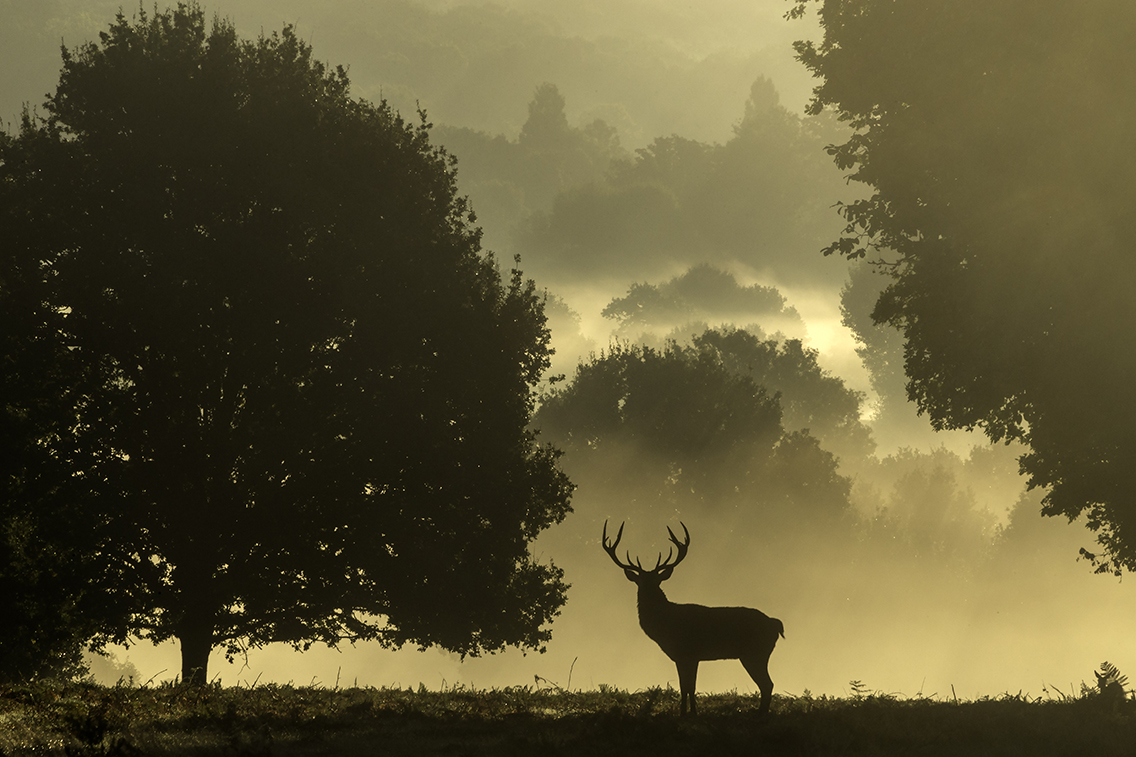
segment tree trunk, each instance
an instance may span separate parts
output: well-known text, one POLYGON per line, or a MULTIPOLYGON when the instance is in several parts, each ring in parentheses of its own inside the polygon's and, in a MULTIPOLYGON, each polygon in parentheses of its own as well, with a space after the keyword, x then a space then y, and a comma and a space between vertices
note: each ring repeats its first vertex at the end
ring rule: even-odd
POLYGON ((172 579, 178 595, 178 619, 175 626, 176 635, 181 644, 182 662, 181 680, 183 684, 198 686, 208 683, 208 659, 213 646, 217 612, 220 602, 216 599, 214 577, 217 561, 212 550, 206 549, 207 539, 191 537, 189 553, 177 555, 172 579))
POLYGON ((195 685, 204 685, 208 680, 207 676, 208 660, 212 647, 212 628, 207 624, 187 624, 179 635, 182 657, 182 666, 181 679, 184 684, 195 685))
POLYGON ((186 610, 178 630, 177 639, 182 642, 182 683, 193 685, 202 685, 209 681, 209 653, 214 645, 214 615, 206 610, 190 608, 186 610))

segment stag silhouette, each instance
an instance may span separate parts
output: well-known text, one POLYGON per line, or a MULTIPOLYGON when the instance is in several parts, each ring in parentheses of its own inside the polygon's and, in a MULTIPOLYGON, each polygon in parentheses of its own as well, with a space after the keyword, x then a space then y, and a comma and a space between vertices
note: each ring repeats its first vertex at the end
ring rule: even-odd
POLYGON ((686 716, 688 701, 691 715, 697 715, 695 695, 697 672, 700 661, 738 658, 761 691, 760 715, 768 713, 774 684, 768 672, 768 661, 779 637, 784 637, 783 622, 754 609, 742 607, 710 607, 694 604, 678 604, 668 601, 660 585, 671 576, 674 569, 686 556, 690 542, 689 532, 683 523, 684 541, 680 541, 668 526, 667 531, 677 551, 669 550, 665 561, 660 553, 655 568, 644 569, 637 558, 633 564, 628 551, 627 562, 620 561, 615 552, 622 536, 624 523, 620 527, 613 542, 609 544, 605 520, 602 543, 604 550, 638 588, 637 595, 639 621, 643 630, 676 665, 680 684, 680 715, 686 716))

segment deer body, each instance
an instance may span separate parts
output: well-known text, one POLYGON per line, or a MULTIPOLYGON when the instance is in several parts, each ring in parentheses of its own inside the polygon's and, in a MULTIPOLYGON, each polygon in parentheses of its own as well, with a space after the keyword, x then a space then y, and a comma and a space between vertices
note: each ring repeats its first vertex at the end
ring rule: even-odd
POLYGON ((686 541, 680 543, 668 527, 672 542, 678 546, 679 554, 674 562, 660 558, 654 570, 644 569, 639 563, 622 563, 615 554, 615 548, 621 538, 622 525, 613 545, 608 546, 605 525, 603 545, 616 564, 623 568, 628 579, 638 585, 638 611, 641 628, 676 665, 680 684, 680 714, 685 715, 689 704, 691 715, 696 714, 695 693, 698 663, 705 660, 739 659, 761 691, 760 714, 768 713, 774 684, 768 673, 768 661, 779 637, 785 637, 782 622, 755 609, 743 607, 711 607, 695 604, 679 604, 669 601, 659 585, 669 577, 673 569, 685 556, 689 543, 689 533, 684 526, 686 541))
POLYGON ((645 608, 641 600, 639 606, 640 624, 646 635, 658 644, 664 653, 673 660, 691 657, 699 661, 740 659, 764 652, 768 656, 772 651, 779 635, 783 635, 783 626, 780 620, 774 619, 755 609, 743 607, 709 607, 701 605, 672 603, 663 596, 661 604, 645 608))

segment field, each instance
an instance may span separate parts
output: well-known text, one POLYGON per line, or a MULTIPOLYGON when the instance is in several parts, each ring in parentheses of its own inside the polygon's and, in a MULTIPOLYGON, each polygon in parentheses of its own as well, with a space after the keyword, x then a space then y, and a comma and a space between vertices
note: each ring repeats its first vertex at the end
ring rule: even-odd
POLYGON ((855 684, 852 698, 775 696, 770 717, 757 716, 758 699, 748 695, 726 694, 700 696, 700 717, 679 719, 677 692, 659 688, 631 693, 608 688, 583 692, 521 687, 489 691, 468 690, 330 689, 270 685, 245 688, 71 684, 40 684, 0 687, 0 756, 57 754, 84 757, 96 755, 230 755, 234 757, 267 757, 271 755, 612 755, 707 755, 730 754, 793 755, 1129 755, 1136 741, 1136 701, 1084 688, 1078 696, 1052 693, 1038 700, 1024 695, 1007 695, 970 701, 897 697, 867 693, 855 684))

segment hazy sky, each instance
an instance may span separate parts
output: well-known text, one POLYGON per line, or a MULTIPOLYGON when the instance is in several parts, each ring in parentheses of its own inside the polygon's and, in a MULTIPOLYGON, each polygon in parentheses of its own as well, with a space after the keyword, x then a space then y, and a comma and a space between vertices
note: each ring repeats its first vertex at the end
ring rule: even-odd
MULTIPOLYGON (((361 0, 231 0, 203 6, 232 19, 245 37, 293 23, 323 61, 348 66, 357 96, 389 100, 405 112, 420 103, 436 122, 517 138, 533 93, 543 81, 557 84, 574 127, 599 117, 617 129, 628 151, 670 134, 719 144, 730 139, 756 76, 770 78, 790 111, 801 112, 812 83, 792 57, 791 41, 816 34, 813 22, 785 22, 786 0, 703 0, 699 3, 650 0, 505 0, 496 4, 439 0, 365 2, 361 0)), ((1022 690, 1038 695, 1047 684, 1067 693, 1106 659, 1126 672, 1136 669, 1129 631, 1136 618, 1136 588, 1094 575, 1074 560, 1077 546, 1090 543, 1084 529, 1034 517, 1042 531, 1009 558, 973 571, 865 559, 848 545, 817 542, 799 554, 779 554, 755 536, 752 549, 723 550, 717 525, 689 523, 693 539, 689 558, 664 587, 673 601, 752 605, 784 620, 786 633, 770 660, 777 693, 845 694, 852 679, 884 692, 969 697, 1022 690)), ((439 651, 389 653, 370 646, 295 654, 286 649, 259 650, 231 667, 216 653, 210 671, 227 684, 275 681, 350 685, 534 685, 535 675, 565 687, 678 685, 673 665, 637 627, 634 588, 600 551, 598 522, 627 517, 622 503, 599 491, 578 491, 575 516, 536 543, 535 554, 565 567, 572 590, 546 656, 509 654, 465 662, 439 651)), ((40 104, 57 80, 60 41, 74 47, 106 27, 121 3, 116 0, 0 0, 0 119, 16 123, 22 104, 40 104)), ((780 286, 805 320, 811 345, 821 350, 821 363, 858 389, 868 385, 840 319, 836 287, 780 286)), ((587 336, 602 348, 614 324, 599 318, 599 310, 645 272, 617 287, 545 281, 579 313, 587 336)), ((171 679, 180 668, 176 647, 142 644, 127 653, 144 679, 171 679)), ((739 663, 703 663, 698 691, 756 690, 739 663)), ((625 537, 627 547, 647 558, 663 546, 673 513, 660 513, 656 523, 636 521, 625 537)), ((923 447, 945 443, 960 451, 980 440, 924 436, 923 447)), ((1013 497, 991 507, 1003 524, 1013 497)))

